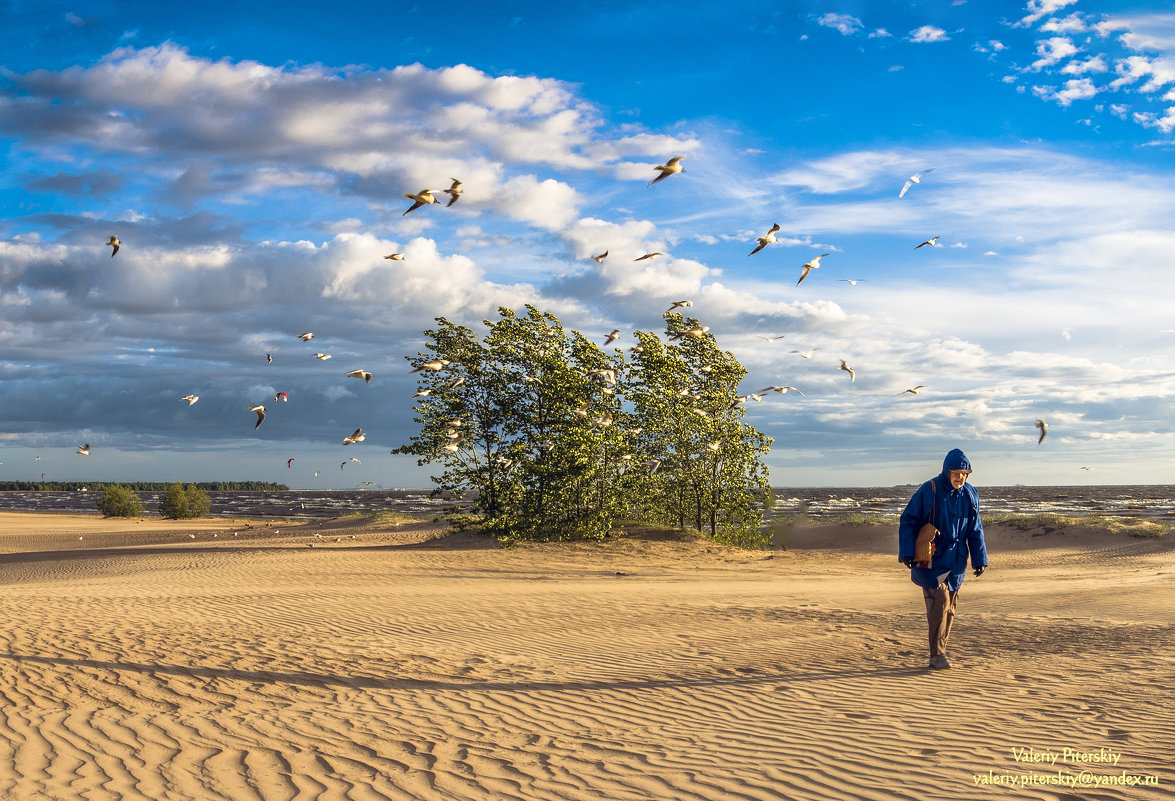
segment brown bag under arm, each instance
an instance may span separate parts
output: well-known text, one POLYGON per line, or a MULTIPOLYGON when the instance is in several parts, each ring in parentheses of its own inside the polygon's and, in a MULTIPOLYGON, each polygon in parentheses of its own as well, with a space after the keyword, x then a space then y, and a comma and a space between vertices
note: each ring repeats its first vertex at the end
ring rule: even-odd
POLYGON ((913 557, 915 562, 924 562, 929 564, 935 553, 934 539, 939 532, 933 524, 935 518, 936 498, 936 488, 933 478, 930 482, 934 496, 932 503, 932 511, 928 522, 917 533, 913 557))

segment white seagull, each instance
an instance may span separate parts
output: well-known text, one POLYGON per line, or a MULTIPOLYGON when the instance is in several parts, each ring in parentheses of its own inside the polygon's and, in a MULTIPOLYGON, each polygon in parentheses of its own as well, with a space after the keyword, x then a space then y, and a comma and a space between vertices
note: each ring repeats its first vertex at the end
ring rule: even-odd
POLYGON ((395 253, 384 256, 384 260, 404 261, 405 257, 403 253, 395 253))
POLYGON ((633 260, 635 261, 650 260, 654 260, 656 257, 664 255, 662 252, 649 252, 633 260))
POLYGON ((109 239, 105 244, 112 247, 112 251, 111 255, 112 259, 118 251, 120 247, 120 241, 116 235, 111 235, 109 239))
POLYGON ((818 269, 820 266, 819 261, 830 254, 826 253, 814 258, 810 261, 801 266, 803 271, 800 278, 797 282, 798 287, 804 280, 812 269, 818 269))
POLYGON ((768 245, 776 242, 775 233, 780 230, 780 226, 777 222, 765 235, 756 239, 757 245, 748 255, 754 255, 762 250, 768 245))
POLYGON ((917 395, 921 389, 927 388, 925 385, 917 385, 917 386, 904 390, 897 394, 900 396, 908 393, 909 394, 917 395))
POLYGON ((189 406, 193 405, 195 403, 199 400, 199 396, 191 394, 182 397, 180 400, 184 402, 187 402, 189 406))
POLYGON ((90 455, 90 447, 89 442, 77 448, 76 452, 77 454, 84 455, 90 455))
POLYGON ((611 333, 607 335, 604 345, 606 347, 616 340, 620 338, 620 329, 614 329, 611 333))
POLYGON ((437 359, 425 363, 409 372, 412 374, 425 370, 438 371, 442 369, 450 363, 450 361, 445 359, 437 359))
POLYGON ((366 437, 361 428, 358 428, 350 435, 343 439, 343 445, 345 446, 364 441, 366 437))
POLYGON ((605 251, 599 254, 591 256, 591 258, 598 263, 602 263, 609 254, 609 250, 605 250, 605 251))
POLYGON ((314 337, 314 334, 311 332, 306 332, 297 336, 303 341, 308 341, 314 337))
POLYGON ((449 189, 444 190, 444 193, 450 195, 450 199, 446 206, 447 207, 451 207, 459 199, 463 192, 461 181, 455 178, 451 178, 452 183, 449 189))
POLYGON ((680 301, 677 301, 673 303, 666 313, 673 311, 674 309, 681 308, 691 307, 694 305, 692 300, 684 300, 680 301))
POLYGON ((266 416, 266 408, 262 405, 257 405, 249 407, 249 411, 255 412, 257 416, 257 421, 255 425, 255 430, 259 428, 266 416))
POLYGON ((845 371, 850 375, 850 379, 851 383, 855 383, 855 373, 853 369, 842 359, 840 362, 839 370, 845 371))
POLYGON ((899 198, 902 198, 913 185, 920 183, 922 176, 930 172, 934 169, 932 168, 920 171, 919 171, 908 178, 905 183, 899 194, 899 198))
POLYGON ((405 193, 405 197, 414 201, 413 205, 403 212, 402 216, 407 214, 424 205, 435 204, 439 202, 435 196, 436 192, 440 194, 441 190, 431 189, 425 189, 415 194, 409 193, 405 193))
POLYGON ((650 186, 663 180, 671 175, 684 172, 684 170, 680 163, 685 156, 675 156, 662 165, 656 165, 653 169, 660 171, 659 175, 648 183, 650 186))
POLYGON ((372 379, 372 373, 361 369, 358 369, 347 372, 345 376, 359 379, 363 379, 366 383, 370 383, 372 379))
POLYGON ((937 240, 941 237, 935 236, 923 242, 914 248, 915 250, 925 246, 938 247, 937 240))

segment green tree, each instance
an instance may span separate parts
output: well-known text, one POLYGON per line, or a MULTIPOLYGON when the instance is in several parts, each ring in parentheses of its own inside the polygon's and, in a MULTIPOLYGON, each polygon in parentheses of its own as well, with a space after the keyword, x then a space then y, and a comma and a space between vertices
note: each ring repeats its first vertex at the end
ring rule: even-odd
POLYGON ((175 482, 167 487, 159 501, 159 511, 161 516, 174 519, 189 519, 209 516, 211 506, 208 493, 194 485, 189 485, 185 488, 181 483, 175 482))
POLYGON ((104 517, 137 517, 142 515, 143 509, 142 503, 138 496, 131 490, 121 486, 108 486, 97 496, 96 503, 97 507, 104 517))

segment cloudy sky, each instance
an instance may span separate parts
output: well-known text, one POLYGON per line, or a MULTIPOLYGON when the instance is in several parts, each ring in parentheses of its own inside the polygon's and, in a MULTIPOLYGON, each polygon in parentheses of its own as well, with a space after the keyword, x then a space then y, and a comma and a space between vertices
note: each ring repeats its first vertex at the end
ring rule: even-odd
POLYGON ((608 331, 656 330, 669 303, 683 299, 750 371, 744 390, 789 383, 804 391, 749 404, 747 420, 776 439, 769 461, 775 486, 872 486, 920 481, 938 470, 946 450, 961 446, 974 462, 976 484, 1175 483, 1175 8, 1171 4, 1045 0, 1023 2, 596 2, 569 13, 563 4, 525 2, 198 4, 7 2, 0 6, 0 133, 4 165, 0 180, 0 479, 121 480, 279 480, 295 488, 428 486, 428 471, 389 451, 413 433, 411 357, 436 315, 476 327, 500 305, 534 304, 601 342, 608 331), (465 182, 459 203, 404 213, 406 192, 447 187, 454 176, 465 182), (681 155, 686 171, 650 187, 655 165, 681 155), (750 258, 755 239, 777 222, 779 241, 750 258), (368 441, 343 449, 341 438, 361 425, 368 441), (248 407, 259 402, 272 410, 258 431, 248 407), (802 263, 829 253, 799 287, 802 263), (343 376, 356 367, 375 373, 370 385, 343 376), (1049 437, 1037 445, 1036 418, 1048 420, 1049 437), (908 176, 933 169, 899 199, 908 176), (114 233, 123 243, 115 258, 103 243, 114 233))

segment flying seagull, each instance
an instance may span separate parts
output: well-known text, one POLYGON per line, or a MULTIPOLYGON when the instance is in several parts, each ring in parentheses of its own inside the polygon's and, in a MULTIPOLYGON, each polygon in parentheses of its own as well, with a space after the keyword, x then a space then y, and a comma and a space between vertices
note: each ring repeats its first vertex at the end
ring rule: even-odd
POLYGON ((812 269, 816 269, 820 267, 819 261, 830 254, 824 253, 801 266, 803 271, 800 278, 797 282, 798 287, 804 280, 812 269))
POLYGON ((754 255, 762 250, 768 245, 776 242, 775 233, 780 230, 780 226, 777 222, 765 235, 756 239, 758 245, 747 255, 754 255))
POLYGON ((273 359, 271 354, 267 352, 266 356, 267 364, 272 363, 273 359))
POLYGON ((1041 444, 1047 435, 1048 431, 1048 424, 1042 419, 1038 418, 1035 422, 1034 427, 1040 431, 1040 435, 1038 441, 1038 445, 1041 444))
POLYGON ((384 257, 385 260, 404 261, 405 257, 403 253, 392 253, 384 257))
POLYGON ((257 416, 257 421, 255 425, 255 430, 259 428, 266 416, 266 408, 262 405, 257 405, 249 407, 249 411, 255 412, 257 416))
POLYGON ((654 260, 656 257, 664 255, 663 253, 659 252, 649 252, 633 260, 635 261, 650 260, 654 260))
POLYGON ((786 335, 767 336, 763 335, 757 335, 757 337, 769 343, 773 343, 778 340, 785 338, 786 335))
POLYGON ((789 390, 797 393, 802 397, 806 397, 802 392, 795 387, 790 385, 784 386, 779 386, 773 385, 760 390, 753 394, 760 395, 764 394, 767 392, 774 391, 780 394, 786 394, 789 390))
POLYGON ((442 369, 450 363, 450 361, 445 359, 437 359, 425 363, 409 372, 412 374, 425 370, 438 371, 442 369))
POLYGON ((311 332, 306 332, 297 336, 303 341, 308 341, 314 337, 314 334, 311 332))
POLYGON ((105 244, 107 246, 111 246, 112 250, 111 257, 113 258, 118 251, 120 247, 120 242, 119 238, 115 235, 111 235, 109 239, 105 244))
POLYGON ((915 250, 925 246, 937 247, 937 240, 941 237, 935 236, 923 242, 914 248, 915 250))
POLYGON ((405 197, 414 201, 413 205, 406 210, 402 215, 403 216, 425 205, 439 203, 434 193, 438 193, 442 190, 426 189, 415 194, 409 193, 405 193, 405 197))
POLYGON ((76 452, 77 454, 86 455, 90 455, 90 447, 89 442, 77 448, 76 452))
POLYGON ((184 402, 187 402, 189 406, 193 405, 195 403, 199 400, 199 396, 191 394, 182 397, 180 400, 184 402))
POLYGON ((855 383, 855 373, 853 369, 842 359, 840 362, 839 370, 845 371, 850 375, 850 379, 851 383, 855 383))
POLYGON ((606 347, 616 340, 620 338, 620 329, 614 329, 611 333, 607 335, 604 345, 606 347))
POLYGON ((331 358, 332 355, 319 352, 319 353, 314 354, 317 359, 325 361, 331 358))
POLYGON ((598 263, 602 263, 609 254, 609 250, 605 250, 605 251, 597 255, 592 256, 591 258, 598 263))
POLYGON ((446 207, 450 207, 455 203, 463 193, 462 182, 455 178, 451 178, 452 183, 449 189, 444 190, 444 193, 450 195, 450 199, 446 207))
POLYGON ((864 281, 864 279, 839 279, 840 281, 848 283, 852 286, 856 286, 860 282, 864 281))
POLYGON ((811 359, 812 356, 816 349, 817 348, 813 348, 806 351, 793 350, 789 352, 799 355, 802 358, 807 359, 811 359))
POLYGON ((932 168, 924 170, 919 171, 908 178, 905 183, 899 194, 899 198, 902 198, 913 185, 920 183, 922 176, 934 170, 932 168))
POLYGON ((897 394, 900 396, 908 393, 914 395, 918 394, 920 390, 927 387, 924 385, 917 385, 917 386, 904 390, 897 394))
POLYGON ((361 428, 358 428, 350 435, 343 439, 343 444, 344 446, 364 441, 366 437, 361 428))
POLYGON ((660 171, 659 175, 649 182, 649 187, 672 175, 677 173, 684 172, 684 169, 680 163, 685 156, 675 156, 662 165, 658 165, 652 169, 660 171))
POLYGON ((347 372, 345 376, 359 379, 363 379, 366 383, 370 383, 372 379, 372 373, 361 369, 358 369, 347 372))
POLYGON ((674 309, 681 308, 691 307, 694 305, 692 300, 684 300, 678 301, 672 303, 671 307, 665 312, 667 313, 673 311, 674 309))

